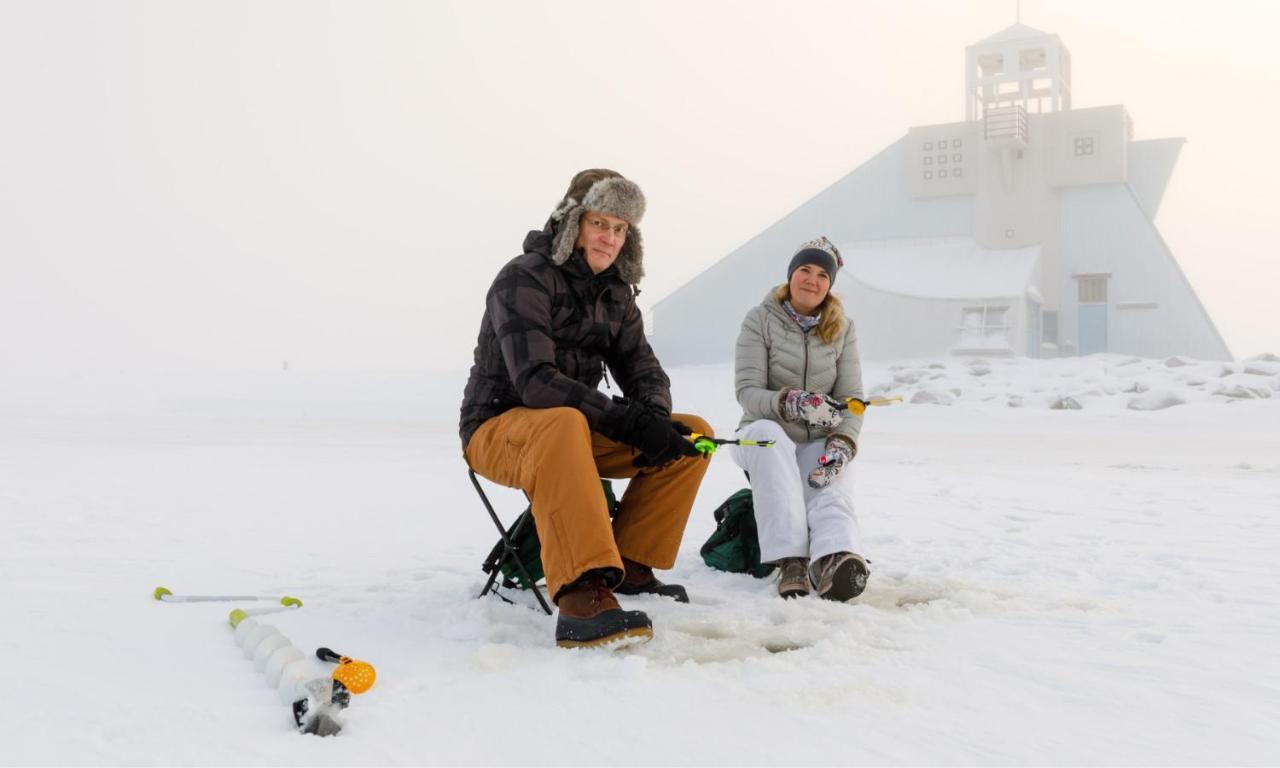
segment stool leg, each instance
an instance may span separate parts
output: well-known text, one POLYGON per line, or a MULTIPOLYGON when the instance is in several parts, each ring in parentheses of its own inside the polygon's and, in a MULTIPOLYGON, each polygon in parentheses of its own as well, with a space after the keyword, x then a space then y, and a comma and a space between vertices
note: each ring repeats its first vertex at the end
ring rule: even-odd
MULTIPOLYGON (((507 602, 512 602, 498 593, 495 584, 497 578, 501 571, 501 565, 510 559, 532 589, 538 602, 548 616, 553 613, 538 587, 533 581, 517 555, 518 550, 497 515, 478 481, 475 472, 469 468, 468 475, 475 489, 499 533, 502 544, 502 553, 494 563, 488 579, 483 589, 477 597, 482 597, 492 591, 507 602)), ((518 521, 512 533, 518 533, 521 528, 521 521, 518 521)), ((530 512, 527 519, 533 520, 530 512)))

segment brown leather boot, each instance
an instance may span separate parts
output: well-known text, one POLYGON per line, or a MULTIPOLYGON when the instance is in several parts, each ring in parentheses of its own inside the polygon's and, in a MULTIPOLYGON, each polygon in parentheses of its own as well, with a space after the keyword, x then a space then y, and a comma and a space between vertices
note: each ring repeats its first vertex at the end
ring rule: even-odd
POLYGON ((652 637, 652 624, 648 616, 641 611, 623 611, 601 574, 589 572, 562 590, 557 601, 559 612, 556 629, 557 646, 571 648, 600 646, 626 640, 644 642, 652 637))
POLYGON ((622 583, 616 589, 617 594, 628 595, 653 594, 670 597, 679 602, 688 603, 689 599, 685 588, 680 585, 666 584, 657 579, 651 567, 628 559, 623 558, 625 569, 625 575, 622 583))

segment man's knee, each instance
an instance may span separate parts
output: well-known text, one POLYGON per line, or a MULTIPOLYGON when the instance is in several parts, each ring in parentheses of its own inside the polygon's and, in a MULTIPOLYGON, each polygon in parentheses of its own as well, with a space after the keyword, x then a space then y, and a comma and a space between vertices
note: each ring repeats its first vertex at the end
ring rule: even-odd
POLYGON ((691 414, 673 413, 671 417, 673 421, 678 421, 686 425, 694 432, 705 435, 714 436, 714 432, 711 426, 706 420, 699 416, 691 414))
POLYGON ((590 440, 590 429, 586 417, 580 410, 570 407, 554 407, 545 409, 537 409, 533 411, 533 417, 537 425, 536 431, 541 433, 544 439, 553 436, 560 438, 567 438, 577 435, 590 440))

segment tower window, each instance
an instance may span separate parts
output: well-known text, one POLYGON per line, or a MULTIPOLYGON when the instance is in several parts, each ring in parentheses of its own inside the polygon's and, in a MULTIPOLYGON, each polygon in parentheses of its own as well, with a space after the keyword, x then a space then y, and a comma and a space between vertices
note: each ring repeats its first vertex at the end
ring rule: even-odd
POLYGON ((939 169, 938 174, 939 178, 946 178, 948 174, 947 169, 939 169))
POLYGON ((926 180, 931 180, 933 177, 933 172, 929 170, 925 170, 923 173, 923 178, 926 180))
POLYGON ((937 163, 941 165, 947 163, 947 157, 944 153, 937 156, 937 163))
POLYGON ((923 165, 933 165, 933 156, 925 156, 923 159, 923 165))
POLYGON ((1090 136, 1082 136, 1074 138, 1074 155, 1079 156, 1094 155, 1094 139, 1090 136))
POLYGON ((1107 277, 1089 277, 1087 278, 1078 278, 1078 303, 1106 303, 1108 299, 1107 292, 1107 277))
POLYGON ((958 163, 962 162, 962 153, 954 153, 952 156, 952 162, 958 163))
POLYGON ((958 138, 952 141, 952 148, 960 148, 962 145, 962 140, 958 138))
POLYGON ((956 167, 952 169, 952 177, 960 177, 962 174, 962 167, 956 167))
POLYGON ((925 142, 923 145, 923 151, 932 151, 933 147, 933 142, 925 142))

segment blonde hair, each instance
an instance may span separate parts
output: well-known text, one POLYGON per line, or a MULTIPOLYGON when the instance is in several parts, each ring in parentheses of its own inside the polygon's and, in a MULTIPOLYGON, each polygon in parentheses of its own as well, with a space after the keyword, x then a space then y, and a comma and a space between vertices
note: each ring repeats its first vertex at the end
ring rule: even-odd
MULTIPOLYGON (((835 293, 828 291, 827 295, 815 310, 821 316, 817 329, 817 334, 822 341, 828 344, 832 343, 845 327, 845 314, 842 303, 835 293)), ((783 283, 776 288, 773 294, 773 299, 780 304, 791 299, 789 283, 783 283)))

